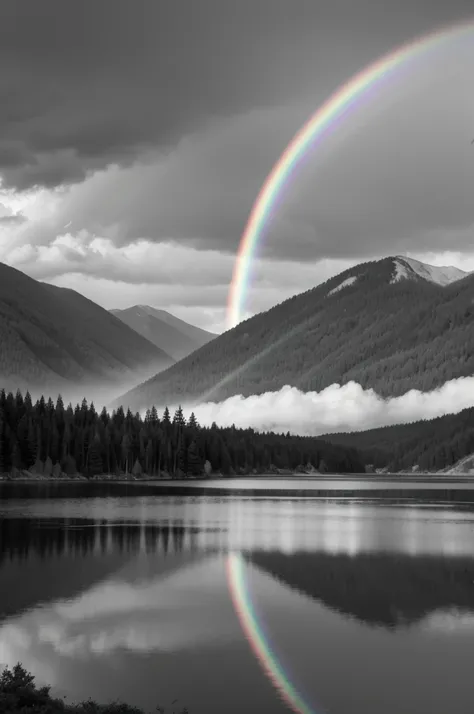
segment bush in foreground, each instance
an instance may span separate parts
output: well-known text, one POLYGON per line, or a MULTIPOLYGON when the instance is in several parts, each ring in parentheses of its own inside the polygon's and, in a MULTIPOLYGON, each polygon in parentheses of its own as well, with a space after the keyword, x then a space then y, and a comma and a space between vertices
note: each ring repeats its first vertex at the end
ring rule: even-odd
MULTIPOLYGON (((34 682, 34 676, 26 671, 19 662, 10 670, 6 667, 0 676, 0 713, 5 714, 145 714, 142 709, 122 702, 114 702, 106 704, 98 704, 90 699, 78 704, 67 704, 61 699, 53 698, 50 694, 50 686, 38 688, 34 682)), ((188 714, 187 708, 180 711, 171 710, 169 714, 188 714)), ((155 711, 161 714, 166 714, 167 709, 157 706, 155 711)))

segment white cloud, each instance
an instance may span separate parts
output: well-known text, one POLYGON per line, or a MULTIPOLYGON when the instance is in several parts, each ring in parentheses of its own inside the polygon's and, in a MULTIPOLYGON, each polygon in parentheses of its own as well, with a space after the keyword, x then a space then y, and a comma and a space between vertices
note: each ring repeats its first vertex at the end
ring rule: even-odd
MULTIPOLYGON (((108 309, 129 307, 134 304, 146 304, 168 310, 185 320, 215 332, 220 332, 225 328, 228 292, 234 266, 234 256, 214 250, 202 250, 170 241, 158 243, 142 240, 117 247, 110 238, 94 235, 83 230, 75 233, 70 232, 59 234, 49 245, 19 244, 8 252, 8 263, 38 280, 45 280, 55 285, 74 289, 108 309)), ((253 263, 249 283, 246 316, 250 316, 302 291, 307 289, 352 265, 355 261, 323 260, 315 264, 257 259, 253 263)))
POLYGON ((139 652, 174 652, 239 637, 239 626, 236 620, 229 620, 227 610, 219 607, 227 598, 227 585, 225 577, 225 561, 223 557, 215 556, 178 569, 164 576, 140 580, 132 584, 115 578, 95 586, 73 599, 43 606, 10 621, 0 627, 0 663, 12 666, 19 661, 37 671, 43 661, 46 665, 53 664, 56 657, 86 658, 106 656, 121 648, 139 652))
POLYGON ((433 613, 427 616, 419 626, 423 629, 444 633, 459 634, 467 636, 471 636, 474 629, 474 616, 471 612, 464 610, 453 609, 451 610, 441 610, 433 613))
POLYGON ((233 256, 215 251, 201 251, 180 245, 173 241, 155 243, 145 240, 138 240, 123 246, 117 247, 110 238, 90 234, 85 229, 74 234, 68 233, 59 235, 47 245, 24 244, 11 250, 8 259, 9 264, 25 271, 32 277, 42 280, 50 280, 56 277, 78 272, 99 278, 125 282, 132 284, 176 284, 185 286, 216 285, 228 285, 233 267, 233 256))
MULTIPOLYGON (((413 258, 434 266, 455 266, 467 272, 474 272, 474 253, 469 252, 463 253, 456 251, 445 251, 443 252, 429 252, 421 253, 407 252, 403 254, 409 257, 413 258)), ((474 240, 474 226, 469 229, 473 242, 474 240)))
POLYGON ((285 386, 281 390, 245 398, 240 395, 234 396, 220 403, 205 403, 192 408, 201 425, 209 425, 214 421, 221 426, 235 425, 242 428, 250 427, 260 430, 269 430, 304 435, 320 435, 325 433, 361 430, 394 424, 405 423, 423 419, 430 419, 450 413, 455 413, 474 405, 474 376, 447 381, 441 388, 428 393, 412 390, 399 397, 384 400, 371 389, 365 391, 358 383, 352 382, 345 385, 334 384, 319 392, 304 393, 293 387, 285 386))

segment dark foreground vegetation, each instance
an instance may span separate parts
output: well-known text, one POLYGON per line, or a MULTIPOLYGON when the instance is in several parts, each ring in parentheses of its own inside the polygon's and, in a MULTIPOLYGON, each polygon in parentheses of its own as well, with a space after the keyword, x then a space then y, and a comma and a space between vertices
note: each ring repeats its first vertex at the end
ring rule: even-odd
POLYGON ((58 477, 81 474, 89 478, 102 474, 131 474, 137 477, 197 477, 215 472, 225 475, 313 470, 331 473, 362 473, 365 469, 363 461, 355 448, 329 444, 318 438, 269 433, 256 433, 253 429, 221 428, 214 424, 209 428, 201 427, 192 413, 187 420, 179 407, 172 418, 167 407, 160 419, 155 408, 148 411, 144 419, 120 407, 110 415, 104 408, 100 414, 84 399, 81 405, 65 407, 60 395, 55 403, 42 397, 34 405, 28 392, 24 398, 19 390, 15 395, 0 390, 0 473, 21 473, 25 468, 39 475, 58 477))
MULTIPOLYGON (((5 668, 0 676, 0 713, 5 714, 145 714, 142 709, 120 702, 115 702, 107 704, 98 704, 90 699, 78 704, 66 704, 64 700, 51 697, 49 686, 38 688, 34 682, 34 676, 27 672, 19 662, 12 670, 5 668)), ((188 714, 188 709, 167 709, 157 706, 155 711, 162 714, 188 714)))
POLYGON ((422 471, 438 471, 451 466, 461 459, 474 453, 474 408, 468 408, 456 414, 451 414, 430 420, 422 420, 414 423, 384 427, 361 432, 325 435, 323 438, 336 445, 358 448, 366 464, 373 464, 375 468, 385 468, 389 471, 395 472, 417 466, 422 471))

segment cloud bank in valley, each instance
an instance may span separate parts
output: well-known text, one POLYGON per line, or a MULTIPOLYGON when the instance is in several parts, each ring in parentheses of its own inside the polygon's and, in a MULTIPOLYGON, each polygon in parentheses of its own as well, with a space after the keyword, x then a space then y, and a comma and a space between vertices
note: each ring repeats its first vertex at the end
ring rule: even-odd
MULTIPOLYGON (((220 426, 250 427, 262 431, 289 432, 295 434, 314 436, 334 432, 356 431, 434 418, 474 406, 474 376, 447 381, 440 389, 425 393, 414 389, 397 398, 383 399, 373 389, 364 390, 360 384, 353 382, 344 385, 334 384, 319 392, 303 393, 294 387, 284 386, 281 390, 248 397, 234 396, 220 403, 204 403, 192 408, 198 421, 205 427, 215 422, 220 426)), ((189 416, 191 408, 184 408, 185 414, 189 416)))

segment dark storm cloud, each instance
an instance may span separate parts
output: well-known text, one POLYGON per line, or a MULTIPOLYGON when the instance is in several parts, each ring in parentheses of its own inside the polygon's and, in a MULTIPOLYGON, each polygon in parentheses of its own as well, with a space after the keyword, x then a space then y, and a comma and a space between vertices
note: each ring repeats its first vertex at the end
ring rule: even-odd
POLYGON ((330 4, 311 0, 241 0, 237 2, 218 0, 100 0, 40 0, 1 0, 0 11, 0 171, 5 183, 21 188, 37 185, 53 186, 80 180, 90 171, 114 163, 126 164, 151 147, 172 148, 181 137, 218 117, 228 116, 255 108, 286 103, 304 91, 328 92, 355 67, 350 47, 355 37, 359 47, 357 60, 361 66, 394 44, 438 24, 470 13, 472 2, 454 0, 449 4, 427 0, 415 0, 402 9, 397 3, 390 7, 375 0, 334 0, 330 4), (331 66, 331 77, 322 69, 331 66))
MULTIPOLYGON (((282 190, 257 248, 262 257, 282 259, 362 258, 413 251, 472 250, 474 153, 470 144, 471 98, 459 76, 447 87, 447 79, 436 66, 429 65, 430 82, 424 75, 379 92, 376 104, 370 102, 309 153, 282 190)), ((157 156, 149 164, 97 174, 89 181, 73 189, 54 227, 31 227, 27 241, 47 244, 69 220, 76 231, 83 227, 89 234, 111 238, 116 246, 132 243, 139 237, 158 243, 174 239, 184 246, 234 253, 254 201, 275 159, 311 111, 308 105, 253 110, 183 140, 166 156, 157 156)))

